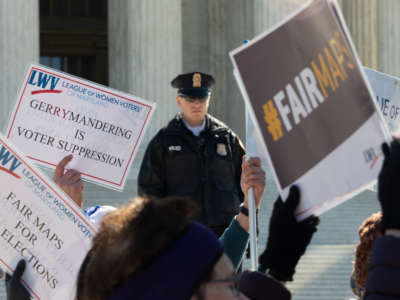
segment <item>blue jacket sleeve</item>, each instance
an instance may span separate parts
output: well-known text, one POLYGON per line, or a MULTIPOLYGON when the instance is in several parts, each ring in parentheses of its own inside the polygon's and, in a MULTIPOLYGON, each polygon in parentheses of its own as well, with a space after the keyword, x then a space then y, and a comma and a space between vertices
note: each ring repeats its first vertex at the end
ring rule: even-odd
POLYGON ((223 247, 224 251, 231 260, 233 264, 235 269, 237 269, 241 262, 242 258, 247 246, 249 238, 249 233, 244 229, 240 225, 236 219, 236 217, 234 217, 229 226, 224 232, 219 239, 223 247))

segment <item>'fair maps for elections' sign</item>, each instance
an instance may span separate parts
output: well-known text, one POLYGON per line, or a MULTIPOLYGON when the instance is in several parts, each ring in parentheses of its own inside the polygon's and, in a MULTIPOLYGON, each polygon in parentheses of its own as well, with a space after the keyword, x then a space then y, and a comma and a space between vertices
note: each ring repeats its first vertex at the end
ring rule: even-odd
POLYGON ((54 168, 59 161, 68 154, 73 154, 74 158, 69 166, 80 171, 83 178, 122 191, 130 167, 146 126, 154 109, 154 104, 134 96, 122 93, 76 77, 41 66, 31 65, 28 71, 22 87, 14 110, 11 116, 7 131, 7 138, 11 139, 29 158, 42 165, 54 168))
POLYGON ((389 133, 376 107, 372 92, 366 81, 356 53, 336 2, 320 0, 309 2, 299 11, 271 30, 262 34, 246 44, 231 52, 231 58, 235 68, 234 73, 251 115, 264 142, 265 149, 279 190, 285 199, 291 185, 298 184, 301 190, 302 200, 297 211, 297 219, 303 219, 312 214, 319 214, 343 201, 359 189, 377 178, 383 159, 380 148, 382 143, 390 139, 389 133))
POLYGON ((13 145, 0 134, 0 267, 12 274, 19 259, 26 260, 26 268, 22 279, 24 284, 34 299, 49 299, 70 300, 74 299, 76 288, 76 280, 80 265, 90 247, 92 238, 95 234, 95 229, 85 217, 79 208, 58 187, 43 176, 13 145))

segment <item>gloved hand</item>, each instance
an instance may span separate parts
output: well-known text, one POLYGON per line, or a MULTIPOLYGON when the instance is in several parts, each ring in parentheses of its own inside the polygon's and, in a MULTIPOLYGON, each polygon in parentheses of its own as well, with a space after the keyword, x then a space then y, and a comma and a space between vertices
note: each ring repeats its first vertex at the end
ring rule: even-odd
POLYGON ((266 269, 269 269, 269 274, 279 281, 292 281, 296 265, 308 246, 314 233, 316 232, 319 221, 318 217, 312 216, 300 222, 297 222, 294 213, 300 201, 300 192, 297 186, 292 186, 286 202, 282 202, 280 196, 275 202, 272 214, 270 219, 269 232, 266 248, 259 258, 260 270, 265 272, 266 269))
POLYGON ((12 276, 7 273, 6 276, 5 280, 7 296, 7 300, 27 300, 31 299, 29 293, 21 283, 20 280, 24 272, 25 268, 25 264, 26 264, 24 260, 20 260, 17 265, 12 276))
POLYGON ((382 227, 383 233, 387 228, 396 229, 400 229, 400 201, 399 194, 400 190, 399 186, 400 180, 400 144, 398 140, 393 140, 390 146, 386 143, 382 144, 382 151, 384 155, 384 162, 378 178, 378 196, 383 215, 382 222, 382 227))

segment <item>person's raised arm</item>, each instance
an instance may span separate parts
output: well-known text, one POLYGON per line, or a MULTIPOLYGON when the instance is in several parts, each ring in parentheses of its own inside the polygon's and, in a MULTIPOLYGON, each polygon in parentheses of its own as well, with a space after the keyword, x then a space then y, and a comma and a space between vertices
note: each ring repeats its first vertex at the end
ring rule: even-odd
POLYGON ((243 207, 237 217, 237 220, 242 227, 247 231, 249 231, 248 205, 248 192, 250 188, 253 188, 255 200, 255 205, 258 210, 264 191, 266 183, 266 175, 264 171, 261 166, 261 160, 257 157, 252 157, 246 162, 246 156, 244 155, 242 159, 241 189, 244 194, 244 201, 242 204, 243 207))
POLYGON ((82 206, 83 199, 82 194, 84 187, 81 177, 81 175, 79 171, 71 169, 64 171, 67 165, 73 158, 72 154, 65 157, 57 164, 54 175, 54 182, 74 201, 79 207, 83 207, 82 206))
MULTIPOLYGON (((242 203, 243 207, 240 211, 238 215, 234 217, 231 223, 221 236, 220 241, 226 254, 231 260, 235 268, 239 266, 248 243, 249 235, 249 222, 248 211, 246 214, 248 200, 246 196, 244 202, 242 203)), ((246 195, 249 188, 254 188, 256 206, 257 208, 260 204, 265 186, 265 173, 262 169, 260 159, 252 157, 247 162, 245 157, 243 156, 241 178, 241 187, 245 195, 246 195)))

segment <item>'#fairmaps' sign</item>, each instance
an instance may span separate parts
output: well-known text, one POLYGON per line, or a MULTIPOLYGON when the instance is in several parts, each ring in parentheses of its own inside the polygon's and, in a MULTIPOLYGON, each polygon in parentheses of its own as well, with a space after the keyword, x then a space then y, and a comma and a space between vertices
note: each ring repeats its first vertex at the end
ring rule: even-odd
POLYGON ((319 0, 309 2, 300 10, 278 25, 231 52, 231 58, 234 65, 234 73, 253 121, 264 142, 264 153, 268 160, 279 190, 285 200, 291 185, 297 184, 301 191, 301 202, 296 213, 299 220, 313 214, 319 214, 337 205, 377 178, 384 158, 380 150, 382 143, 389 140, 390 136, 378 111, 372 91, 366 79, 336 1, 319 0))

